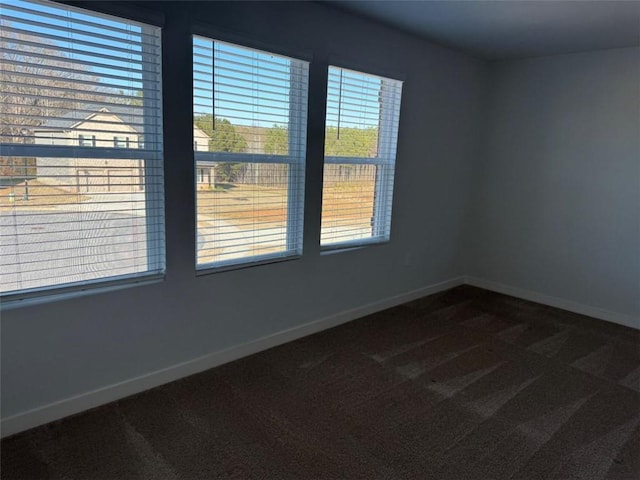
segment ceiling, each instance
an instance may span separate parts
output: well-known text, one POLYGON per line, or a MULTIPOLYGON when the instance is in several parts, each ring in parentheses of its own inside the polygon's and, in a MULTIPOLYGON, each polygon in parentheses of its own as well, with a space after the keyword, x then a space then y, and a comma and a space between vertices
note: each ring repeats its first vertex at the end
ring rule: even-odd
POLYGON ((601 49, 618 48, 640 45, 640 1, 571 1, 554 0, 522 1, 518 0, 500 1, 473 0, 469 1, 396 1, 392 0, 378 1, 337 0, 328 2, 341 8, 421 36, 437 43, 462 50, 477 57, 495 60, 559 54, 601 49))

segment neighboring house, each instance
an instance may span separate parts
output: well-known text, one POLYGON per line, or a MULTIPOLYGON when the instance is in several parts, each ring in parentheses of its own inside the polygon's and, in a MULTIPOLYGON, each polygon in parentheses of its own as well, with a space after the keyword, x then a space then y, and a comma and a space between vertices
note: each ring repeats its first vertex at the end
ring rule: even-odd
MULTIPOLYGON (((196 184, 198 189, 209 189, 215 186, 215 173, 214 168, 211 164, 204 162, 196 162, 196 184)), ((194 125, 193 135, 194 139, 194 151, 208 151, 210 138, 203 130, 194 125)))
MULTIPOLYGON (((141 148, 143 140, 142 117, 142 108, 124 105, 104 107, 94 105, 85 108, 82 114, 75 110, 64 116, 53 119, 34 130, 35 143, 41 145, 57 145, 112 148, 141 148)), ((79 159, 69 159, 41 157, 36 159, 37 176, 41 181, 67 188, 79 193, 129 192, 144 191, 144 161, 135 159, 129 160, 122 159, 114 160, 89 158, 79 159)), ((211 188, 215 183, 214 167, 205 163, 197 163, 196 180, 199 189, 211 188)), ((196 151, 207 151, 210 137, 203 131, 194 125, 194 146, 196 151)))

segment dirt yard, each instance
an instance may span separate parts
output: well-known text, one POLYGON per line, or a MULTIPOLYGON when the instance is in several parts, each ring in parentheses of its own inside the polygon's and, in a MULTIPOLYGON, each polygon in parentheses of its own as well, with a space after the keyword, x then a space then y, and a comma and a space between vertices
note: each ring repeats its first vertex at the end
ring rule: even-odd
MULTIPOLYGON (((197 196, 198 214, 203 216, 222 217, 242 229, 253 229, 258 223, 260 228, 273 228, 282 226, 286 223, 287 207, 287 188, 264 187, 238 184, 233 185, 222 184, 214 191, 198 191, 197 196)), ((374 187, 372 182, 354 182, 346 184, 335 184, 324 189, 324 200, 323 223, 367 225, 371 220, 373 205, 373 193, 374 187)), ((0 209, 5 210, 15 207, 44 207, 65 204, 74 204, 90 199, 89 195, 73 193, 63 189, 41 183, 37 180, 30 180, 28 186, 29 199, 25 199, 25 182, 9 187, 0 187, 0 209)))
MULTIPOLYGON (((197 202, 199 215, 210 216, 219 216, 242 228, 250 229, 255 227, 257 220, 261 228, 271 228, 283 226, 286 222, 287 208, 287 193, 286 188, 271 188, 237 184, 232 186, 223 185, 214 191, 198 191, 197 202)), ((323 201, 324 207, 322 223, 329 223, 338 224, 345 223, 365 226, 370 223, 373 212, 373 195, 374 187, 373 182, 361 183, 354 182, 349 184, 338 184, 325 188, 323 201)))
POLYGON ((14 207, 29 207, 36 206, 40 208, 50 206, 64 204, 74 204, 84 201, 88 198, 86 195, 70 193, 69 191, 42 183, 37 180, 29 180, 28 185, 28 201, 25 197, 27 188, 24 182, 11 186, 6 186, 0 187, 0 209, 4 210, 14 207))

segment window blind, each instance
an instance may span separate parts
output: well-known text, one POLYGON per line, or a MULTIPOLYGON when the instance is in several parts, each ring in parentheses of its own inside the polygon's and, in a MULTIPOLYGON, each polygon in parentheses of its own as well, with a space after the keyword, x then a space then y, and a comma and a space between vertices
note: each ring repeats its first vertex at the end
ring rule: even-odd
POLYGON ((302 236, 308 81, 308 62, 202 37, 194 36, 193 41, 193 78, 194 146, 197 216, 197 268, 221 267, 301 254, 302 236))
POLYGON ((322 217, 321 234, 321 245, 327 248, 340 247, 389 240, 390 232, 394 174, 402 85, 399 81, 336 67, 330 65, 328 75, 322 217))
POLYGON ((164 271, 164 251, 160 28, 51 2, 2 0, 0 5, 0 209, 0 292, 4 295, 26 295, 52 288, 76 288, 92 283, 158 274, 164 271))

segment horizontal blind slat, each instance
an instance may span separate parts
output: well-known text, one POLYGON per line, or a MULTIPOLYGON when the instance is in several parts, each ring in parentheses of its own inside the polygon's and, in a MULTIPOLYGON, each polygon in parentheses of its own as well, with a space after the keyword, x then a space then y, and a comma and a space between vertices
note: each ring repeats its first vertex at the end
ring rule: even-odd
MULTIPOLYGON (((87 60, 81 60, 77 58, 71 57, 61 60, 59 55, 55 55, 40 53, 34 53, 27 51, 20 51, 19 56, 32 60, 29 61, 49 61, 61 63, 70 65, 66 67, 58 66, 50 70, 57 71, 64 71, 70 73, 77 73, 86 74, 87 70, 93 67, 103 68, 107 68, 112 71, 134 73, 140 75, 144 73, 156 73, 155 68, 148 69, 143 67, 154 67, 154 64, 140 63, 140 68, 122 66, 111 63, 105 63, 87 60), (70 67, 75 66, 75 68, 70 67)), ((20 59, 16 60, 4 58, 1 63, 12 65, 20 65, 28 61, 20 59)), ((121 75, 118 76, 101 73, 102 77, 131 79, 131 76, 121 75)), ((5 48, 0 48, 0 53, 5 55, 10 54, 19 55, 13 50, 5 48)), ((128 59, 124 59, 127 63, 131 64, 128 59)), ((118 61, 123 62, 122 56, 118 61)))
MULTIPOLYGON (((75 48, 65 47, 61 45, 56 45, 55 49, 34 40, 27 40, 23 38, 19 40, 12 39, 11 43, 17 45, 25 47, 33 47, 48 50, 54 50, 59 54, 72 54, 75 56, 86 56, 91 58, 122 62, 122 55, 112 55, 98 52, 96 48, 85 51, 75 48)), ((124 49, 124 52, 128 54, 126 59, 129 64, 142 66, 145 65, 153 65, 153 63, 144 61, 141 54, 133 54, 130 49, 124 49)), ((72 60, 75 58, 71 57, 69 58, 72 60)), ((15 50, 15 48, 8 51, 11 51, 15 50)))
MULTIPOLYGON (((64 15, 64 12, 73 11, 72 9, 50 9, 50 11, 45 11, 40 8, 33 8, 23 7, 7 3, 3 5, 3 9, 16 12, 26 13, 31 15, 35 15, 43 19, 48 18, 54 20, 59 20, 67 23, 72 22, 75 24, 93 27, 103 30, 107 30, 124 34, 132 34, 130 27, 135 25, 138 29, 143 25, 130 20, 126 21, 127 28, 116 27, 112 25, 108 25, 103 22, 93 22, 86 19, 91 17, 86 17, 83 19, 77 17, 70 19, 68 14, 64 15), (51 12, 62 12, 63 14, 56 13, 51 12)), ((140 36, 146 36, 152 38, 158 38, 158 35, 151 35, 141 31, 136 33, 140 36)), ((95 18, 101 18, 94 11, 91 15, 95 18)), ((85 31, 83 28, 78 30, 85 31)), ((111 23, 116 23, 112 21, 111 23)))
POLYGON ((260 61, 280 65, 284 62, 289 62, 293 64, 298 63, 307 63, 307 62, 282 55, 273 53, 268 53, 234 44, 218 40, 215 40, 216 49, 213 46, 213 41, 207 38, 195 36, 195 40, 193 44, 194 51, 207 52, 206 55, 210 56, 214 50, 219 53, 224 48, 228 49, 225 52, 232 50, 233 57, 239 59, 245 58, 250 60, 254 59, 256 54, 261 54, 260 61), (197 42, 202 38, 202 43, 197 42))
MULTIPOLYGON (((60 87, 53 85, 46 85, 46 90, 51 92, 72 93, 87 93, 86 90, 78 89, 73 89, 66 87, 60 87)), ((120 99, 122 102, 131 101, 132 96, 123 94, 114 93, 104 92, 100 92, 100 96, 105 98, 120 99)), ((10 86, 17 87, 23 85, 23 83, 9 80, 5 80, 0 86, 0 91, 7 92, 6 87, 10 86)), ((44 100, 50 99, 55 100, 60 100, 60 97, 51 97, 46 95, 26 94, 24 98, 40 98, 44 100)), ((146 89, 142 88, 140 92, 158 95, 159 91, 158 89, 146 89)), ((105 102, 105 106, 114 105, 122 105, 122 103, 114 102, 105 102)), ((154 110, 158 110, 161 108, 150 105, 149 109, 154 110)), ((13 77, 24 76, 30 77, 21 73, 19 74, 13 75, 13 77)), ((64 79, 72 84, 75 81, 68 79, 64 79)), ((86 100, 77 100, 85 104, 86 100)))
MULTIPOLYGON (((37 79, 51 81, 52 77, 48 75, 34 74, 27 72, 11 72, 11 75, 15 78, 25 77, 23 78, 37 79)), ((86 80, 74 78, 55 79, 57 80, 63 80, 73 85, 95 86, 97 82, 90 80, 86 80)), ((144 93, 157 93, 161 90, 155 85, 142 88, 138 89, 144 93)), ((85 93, 91 93, 93 92, 77 88, 66 88, 62 89, 72 92, 85 93)), ((122 86, 127 89, 128 85, 114 85, 117 86, 122 86)), ((114 86, 113 84, 109 83, 110 88, 114 86)), ((50 88, 48 85, 46 88, 50 88)), ((2 72, 1 68, 0 72, 2 72)))
MULTIPOLYGON (((126 72, 128 71, 135 72, 141 76, 134 78, 126 75, 118 75, 114 73, 109 73, 101 72, 100 76, 104 78, 111 78, 115 80, 122 80, 130 82, 134 81, 138 82, 142 81, 141 77, 144 73, 157 73, 151 70, 147 71, 143 70, 135 71, 137 70, 115 67, 110 67, 108 71, 119 72, 126 72)), ((89 76, 88 70, 81 69, 48 64, 46 68, 46 72, 63 72, 81 76, 89 76)), ((1 60, 3 65, 11 65, 24 66, 26 61, 20 60, 10 60, 5 58, 1 60)), ((70 59, 68 60, 64 60, 64 62, 74 65, 82 66, 84 63, 70 59)), ((126 87, 127 83, 115 84, 126 87)), ((50 78, 60 78, 50 74, 50 78)), ((33 57, 33 55, 23 55, 26 57, 33 57)), ((46 61, 47 57, 40 57, 42 59, 46 61)), ((92 66, 94 65, 88 64, 86 66, 92 66)))
MULTIPOLYGON (((35 39, 39 38, 55 42, 64 42, 69 44, 70 40, 68 36, 58 35, 46 33, 37 30, 16 28, 10 25, 4 25, 0 31, 0 40, 9 41, 12 39, 5 33, 12 33, 26 36, 26 37, 35 39)), ((74 38, 72 51, 76 51, 79 53, 88 52, 92 52, 98 49, 104 51, 119 52, 133 54, 130 47, 105 44, 106 43, 94 42, 83 39, 74 38), (77 47, 90 47, 86 50, 81 50, 77 47)), ((43 48, 49 48, 48 43, 42 42, 43 48)), ((56 44, 56 48, 62 48, 60 44, 56 44)))
MULTIPOLYGON (((149 42, 139 41, 133 42, 132 40, 126 41, 118 37, 93 31, 92 32, 75 29, 30 19, 26 17, 20 17, 2 14, 0 18, 6 21, 12 22, 53 31, 67 33, 70 37, 74 34, 109 41, 113 41, 116 43, 132 43, 155 48, 157 46, 155 41, 149 42)), ((157 40, 159 36, 154 35, 147 38, 157 40)), ((23 30, 28 33, 32 30, 23 30)), ((74 39, 68 39, 68 41, 74 41, 74 39)))

